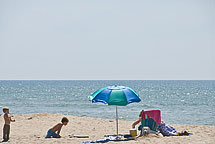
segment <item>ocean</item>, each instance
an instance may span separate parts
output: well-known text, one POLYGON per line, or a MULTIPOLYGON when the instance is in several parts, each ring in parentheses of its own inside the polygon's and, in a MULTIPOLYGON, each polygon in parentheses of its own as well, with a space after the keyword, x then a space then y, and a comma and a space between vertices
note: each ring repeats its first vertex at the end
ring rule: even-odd
POLYGON ((84 80, 38 80, 40 81, 32 80, 28 80, 24 81, 20 80, 0 80, 0 108, 7 106, 10 110, 11 114, 41 113, 45 112, 52 113, 61 113, 67 115, 83 116, 103 118, 115 119, 115 106, 110 106, 99 103, 92 103, 87 99, 92 93, 101 88, 113 85, 120 85, 127 86, 135 90, 139 95, 142 101, 138 103, 133 103, 126 106, 119 106, 118 111, 119 119, 124 120, 135 121, 138 117, 139 113, 142 109, 146 110, 155 109, 161 109, 161 117, 166 123, 200 125, 215 125, 215 81, 189 81, 167 80, 169 81, 161 80, 84 80))

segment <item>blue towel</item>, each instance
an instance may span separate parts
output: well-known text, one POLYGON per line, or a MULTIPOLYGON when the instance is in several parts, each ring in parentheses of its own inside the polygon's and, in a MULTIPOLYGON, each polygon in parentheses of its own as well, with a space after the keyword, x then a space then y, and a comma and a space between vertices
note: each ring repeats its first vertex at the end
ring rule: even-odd
POLYGON ((96 140, 86 141, 82 143, 103 143, 111 141, 114 141, 118 139, 123 138, 122 136, 117 136, 119 137, 114 136, 111 136, 107 137, 103 138, 105 139, 96 140))

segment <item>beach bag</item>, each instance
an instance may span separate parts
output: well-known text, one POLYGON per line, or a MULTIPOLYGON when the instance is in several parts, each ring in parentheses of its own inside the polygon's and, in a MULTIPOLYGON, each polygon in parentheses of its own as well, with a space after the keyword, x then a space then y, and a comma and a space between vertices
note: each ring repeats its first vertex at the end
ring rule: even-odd
POLYGON ((161 124, 158 129, 159 129, 161 134, 164 136, 176 136, 177 135, 177 131, 171 126, 163 122, 162 124, 161 122, 161 124))

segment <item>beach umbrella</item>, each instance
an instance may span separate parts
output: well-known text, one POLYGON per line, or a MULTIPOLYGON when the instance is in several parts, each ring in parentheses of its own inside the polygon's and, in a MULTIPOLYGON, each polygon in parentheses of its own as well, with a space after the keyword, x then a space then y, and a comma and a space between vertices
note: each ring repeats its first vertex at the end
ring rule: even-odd
POLYGON ((89 100, 93 102, 91 103, 96 103, 98 102, 103 103, 109 105, 115 105, 116 107, 116 120, 117 138, 118 136, 118 115, 117 106, 126 106, 128 104, 135 102, 139 102, 141 101, 138 94, 132 89, 128 87, 123 86, 119 86, 115 85, 116 86, 111 86, 100 89, 95 92, 90 96, 89 95, 89 100))

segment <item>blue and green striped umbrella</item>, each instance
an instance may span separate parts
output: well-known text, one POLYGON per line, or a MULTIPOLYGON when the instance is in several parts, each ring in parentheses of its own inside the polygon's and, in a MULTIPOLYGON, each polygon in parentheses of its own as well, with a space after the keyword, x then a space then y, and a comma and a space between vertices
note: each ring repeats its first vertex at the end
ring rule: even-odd
POLYGON ((132 89, 128 87, 123 86, 119 86, 115 85, 116 86, 111 86, 100 89, 93 93, 89 98, 90 101, 92 101, 92 103, 96 103, 98 102, 110 105, 116 105, 116 116, 117 134, 117 138, 118 136, 118 119, 117 106, 126 106, 128 104, 135 102, 139 102, 142 100, 138 97, 140 96, 132 89))
POLYGON ((128 87, 122 86, 110 86, 98 90, 89 97, 89 100, 93 102, 91 103, 95 103, 98 102, 110 105, 125 106, 130 103, 136 102, 140 102, 141 101, 137 93, 132 89, 128 87))

